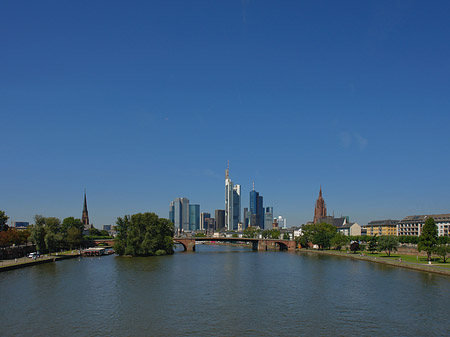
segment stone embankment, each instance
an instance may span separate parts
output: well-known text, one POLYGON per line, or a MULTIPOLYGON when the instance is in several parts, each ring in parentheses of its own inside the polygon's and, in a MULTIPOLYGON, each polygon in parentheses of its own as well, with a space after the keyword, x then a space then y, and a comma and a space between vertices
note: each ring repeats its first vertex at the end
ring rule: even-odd
POLYGON ((40 257, 35 260, 27 258, 22 258, 17 260, 8 260, 0 262, 0 272, 12 270, 41 264, 54 262, 62 260, 75 258, 81 256, 77 252, 76 254, 53 256, 48 256, 40 257))

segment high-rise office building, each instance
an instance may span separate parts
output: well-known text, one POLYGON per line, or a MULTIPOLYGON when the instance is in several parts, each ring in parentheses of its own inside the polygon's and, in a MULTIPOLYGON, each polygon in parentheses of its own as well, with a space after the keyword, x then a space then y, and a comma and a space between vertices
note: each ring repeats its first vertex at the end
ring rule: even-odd
POLYGON ((250 226, 257 226, 261 228, 262 229, 264 229, 264 216, 263 201, 263 197, 259 195, 259 193, 255 191, 254 186, 254 182, 253 184, 253 189, 250 193, 250 226))
POLYGON ((267 229, 272 229, 273 219, 273 207, 265 207, 265 212, 264 217, 265 215, 264 224, 264 228, 267 229))
POLYGON ((238 185, 234 185, 233 190, 233 230, 237 230, 238 228, 238 224, 241 220, 240 214, 241 204, 241 186, 237 184, 238 185))
POLYGON ((215 229, 219 231, 223 228, 225 227, 225 210, 215 210, 215 229))
POLYGON ((170 203, 169 218, 172 217, 170 220, 173 222, 175 232, 179 232, 189 230, 189 199, 185 198, 177 198, 172 202, 170 203))
POLYGON ((283 229, 287 228, 287 219, 282 216, 278 216, 277 221, 279 229, 280 228, 285 228, 283 229))
POLYGON ((193 204, 189 205, 189 229, 192 231, 199 230, 200 228, 200 205, 196 204, 193 204))
POLYGON ((244 208, 243 214, 244 216, 243 228, 245 229, 249 227, 250 226, 250 222, 251 214, 249 210, 247 209, 249 208, 244 208))
POLYGON ((200 230, 204 230, 207 229, 206 223, 206 219, 212 218, 211 217, 210 213, 203 212, 201 213, 200 214, 200 230))
POLYGON ((225 189, 225 225, 228 230, 237 230, 240 219, 240 207, 241 203, 240 200, 241 186, 237 184, 234 186, 232 181, 229 177, 229 166, 226 170, 225 189))
POLYGON ((170 202, 169 211, 169 220, 173 223, 171 224, 175 224, 174 215, 175 217, 175 205, 174 201, 172 201, 170 202))

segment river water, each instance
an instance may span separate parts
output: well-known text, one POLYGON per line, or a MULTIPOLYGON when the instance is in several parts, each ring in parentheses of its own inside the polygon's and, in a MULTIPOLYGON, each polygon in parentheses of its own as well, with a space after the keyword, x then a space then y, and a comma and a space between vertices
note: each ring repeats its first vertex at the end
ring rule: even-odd
POLYGON ((1 336, 271 336, 275 335, 296 336, 304 335, 427 336, 445 336, 450 334, 450 277, 431 274, 338 257, 284 252, 254 252, 250 249, 239 247, 198 245, 195 253, 178 252, 172 256, 143 258, 130 258, 111 256, 96 258, 82 258, 41 265, 0 273, 1 315, 1 336))

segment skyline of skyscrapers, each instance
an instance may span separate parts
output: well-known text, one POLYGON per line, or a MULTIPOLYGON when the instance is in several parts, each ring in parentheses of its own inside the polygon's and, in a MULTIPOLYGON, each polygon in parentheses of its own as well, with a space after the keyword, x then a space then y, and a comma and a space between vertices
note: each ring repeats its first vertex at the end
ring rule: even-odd
POLYGON ((261 229, 272 229, 274 218, 273 206, 264 208, 263 201, 263 196, 258 193, 255 189, 254 184, 249 196, 249 208, 245 207, 243 211, 243 221, 241 221, 241 185, 232 183, 229 173, 229 163, 225 172, 225 210, 216 209, 214 214, 215 218, 211 218, 211 213, 207 212, 201 212, 199 204, 189 204, 189 198, 176 198, 170 204, 169 215, 169 219, 173 222, 175 230, 179 232, 185 231, 210 230, 213 223, 214 230, 219 230, 225 229, 230 231, 244 229, 250 226, 258 227, 261 229))

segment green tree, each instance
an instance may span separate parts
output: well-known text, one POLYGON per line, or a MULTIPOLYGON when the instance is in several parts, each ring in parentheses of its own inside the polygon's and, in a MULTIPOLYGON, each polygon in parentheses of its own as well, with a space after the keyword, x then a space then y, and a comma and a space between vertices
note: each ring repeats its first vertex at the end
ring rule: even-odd
POLYGON ((0 231, 4 231, 8 230, 9 226, 8 227, 7 222, 9 218, 4 211, 0 210, 0 231))
POLYGON ((46 231, 50 233, 50 232, 56 234, 61 232, 61 222, 59 218, 53 217, 46 217, 45 219, 45 223, 46 231))
POLYGON ((375 235, 370 237, 370 239, 368 239, 368 246, 367 250, 372 254, 376 251, 378 250, 378 238, 376 234, 375 235))
POLYGON ((290 237, 289 232, 288 234, 287 232, 283 234, 283 240, 290 240, 290 237))
POLYGON ((450 246, 448 246, 445 244, 438 244, 434 249, 434 253, 443 259, 443 263, 446 263, 446 261, 448 257, 450 254, 450 246))
POLYGON ((243 237, 246 238, 255 238, 256 236, 260 231, 259 229, 255 227, 250 226, 245 229, 244 229, 243 233, 243 237))
POLYGON ((35 224, 31 226, 30 227, 30 239, 36 246, 37 251, 42 251, 45 247, 45 237, 46 233, 45 224, 45 218, 41 215, 35 215, 34 220, 35 224))
POLYGON ((422 228, 421 236, 419 236, 418 247, 419 252, 426 251, 427 255, 428 261, 431 261, 431 255, 437 245, 438 235, 437 227, 433 218, 430 217, 426 219, 424 226, 422 228))
POLYGON ((390 256, 391 251, 397 251, 397 247, 399 246, 399 242, 396 236, 388 235, 390 236, 380 236, 378 240, 378 250, 381 251, 385 251, 388 256, 390 256))
POLYGON ((89 230, 89 235, 92 236, 100 236, 102 235, 100 231, 101 230, 96 229, 98 228, 92 227, 89 230))
POLYGON ((281 234, 280 230, 276 229, 272 229, 271 232, 271 238, 274 239, 279 239, 281 234))
POLYGON ((66 241, 69 246, 71 250, 75 247, 79 247, 81 245, 82 239, 82 230, 81 230, 75 226, 71 226, 67 231, 66 241))
POLYGON ((115 239, 115 252, 120 255, 143 256, 148 256, 155 255, 158 251, 158 255, 167 254, 173 254, 173 236, 174 232, 173 225, 168 219, 159 218, 155 213, 140 213, 130 216, 126 214, 123 218, 119 217, 116 221, 118 233, 115 239))
POLYGON ((50 254, 50 256, 52 252, 55 252, 58 246, 59 242, 58 234, 52 232, 48 232, 45 236, 44 239, 46 247, 50 254))
POLYGON ((61 230, 63 233, 67 233, 70 228, 76 228, 80 230, 82 232, 84 229, 84 227, 80 219, 72 217, 68 217, 64 219, 61 226, 61 230))
POLYGON ((341 233, 336 233, 334 237, 331 240, 330 244, 337 250, 341 250, 342 246, 345 246, 348 242, 348 237, 345 235, 341 233))
POLYGON ((100 235, 103 236, 109 236, 109 235, 108 231, 104 230, 100 230, 100 235))

